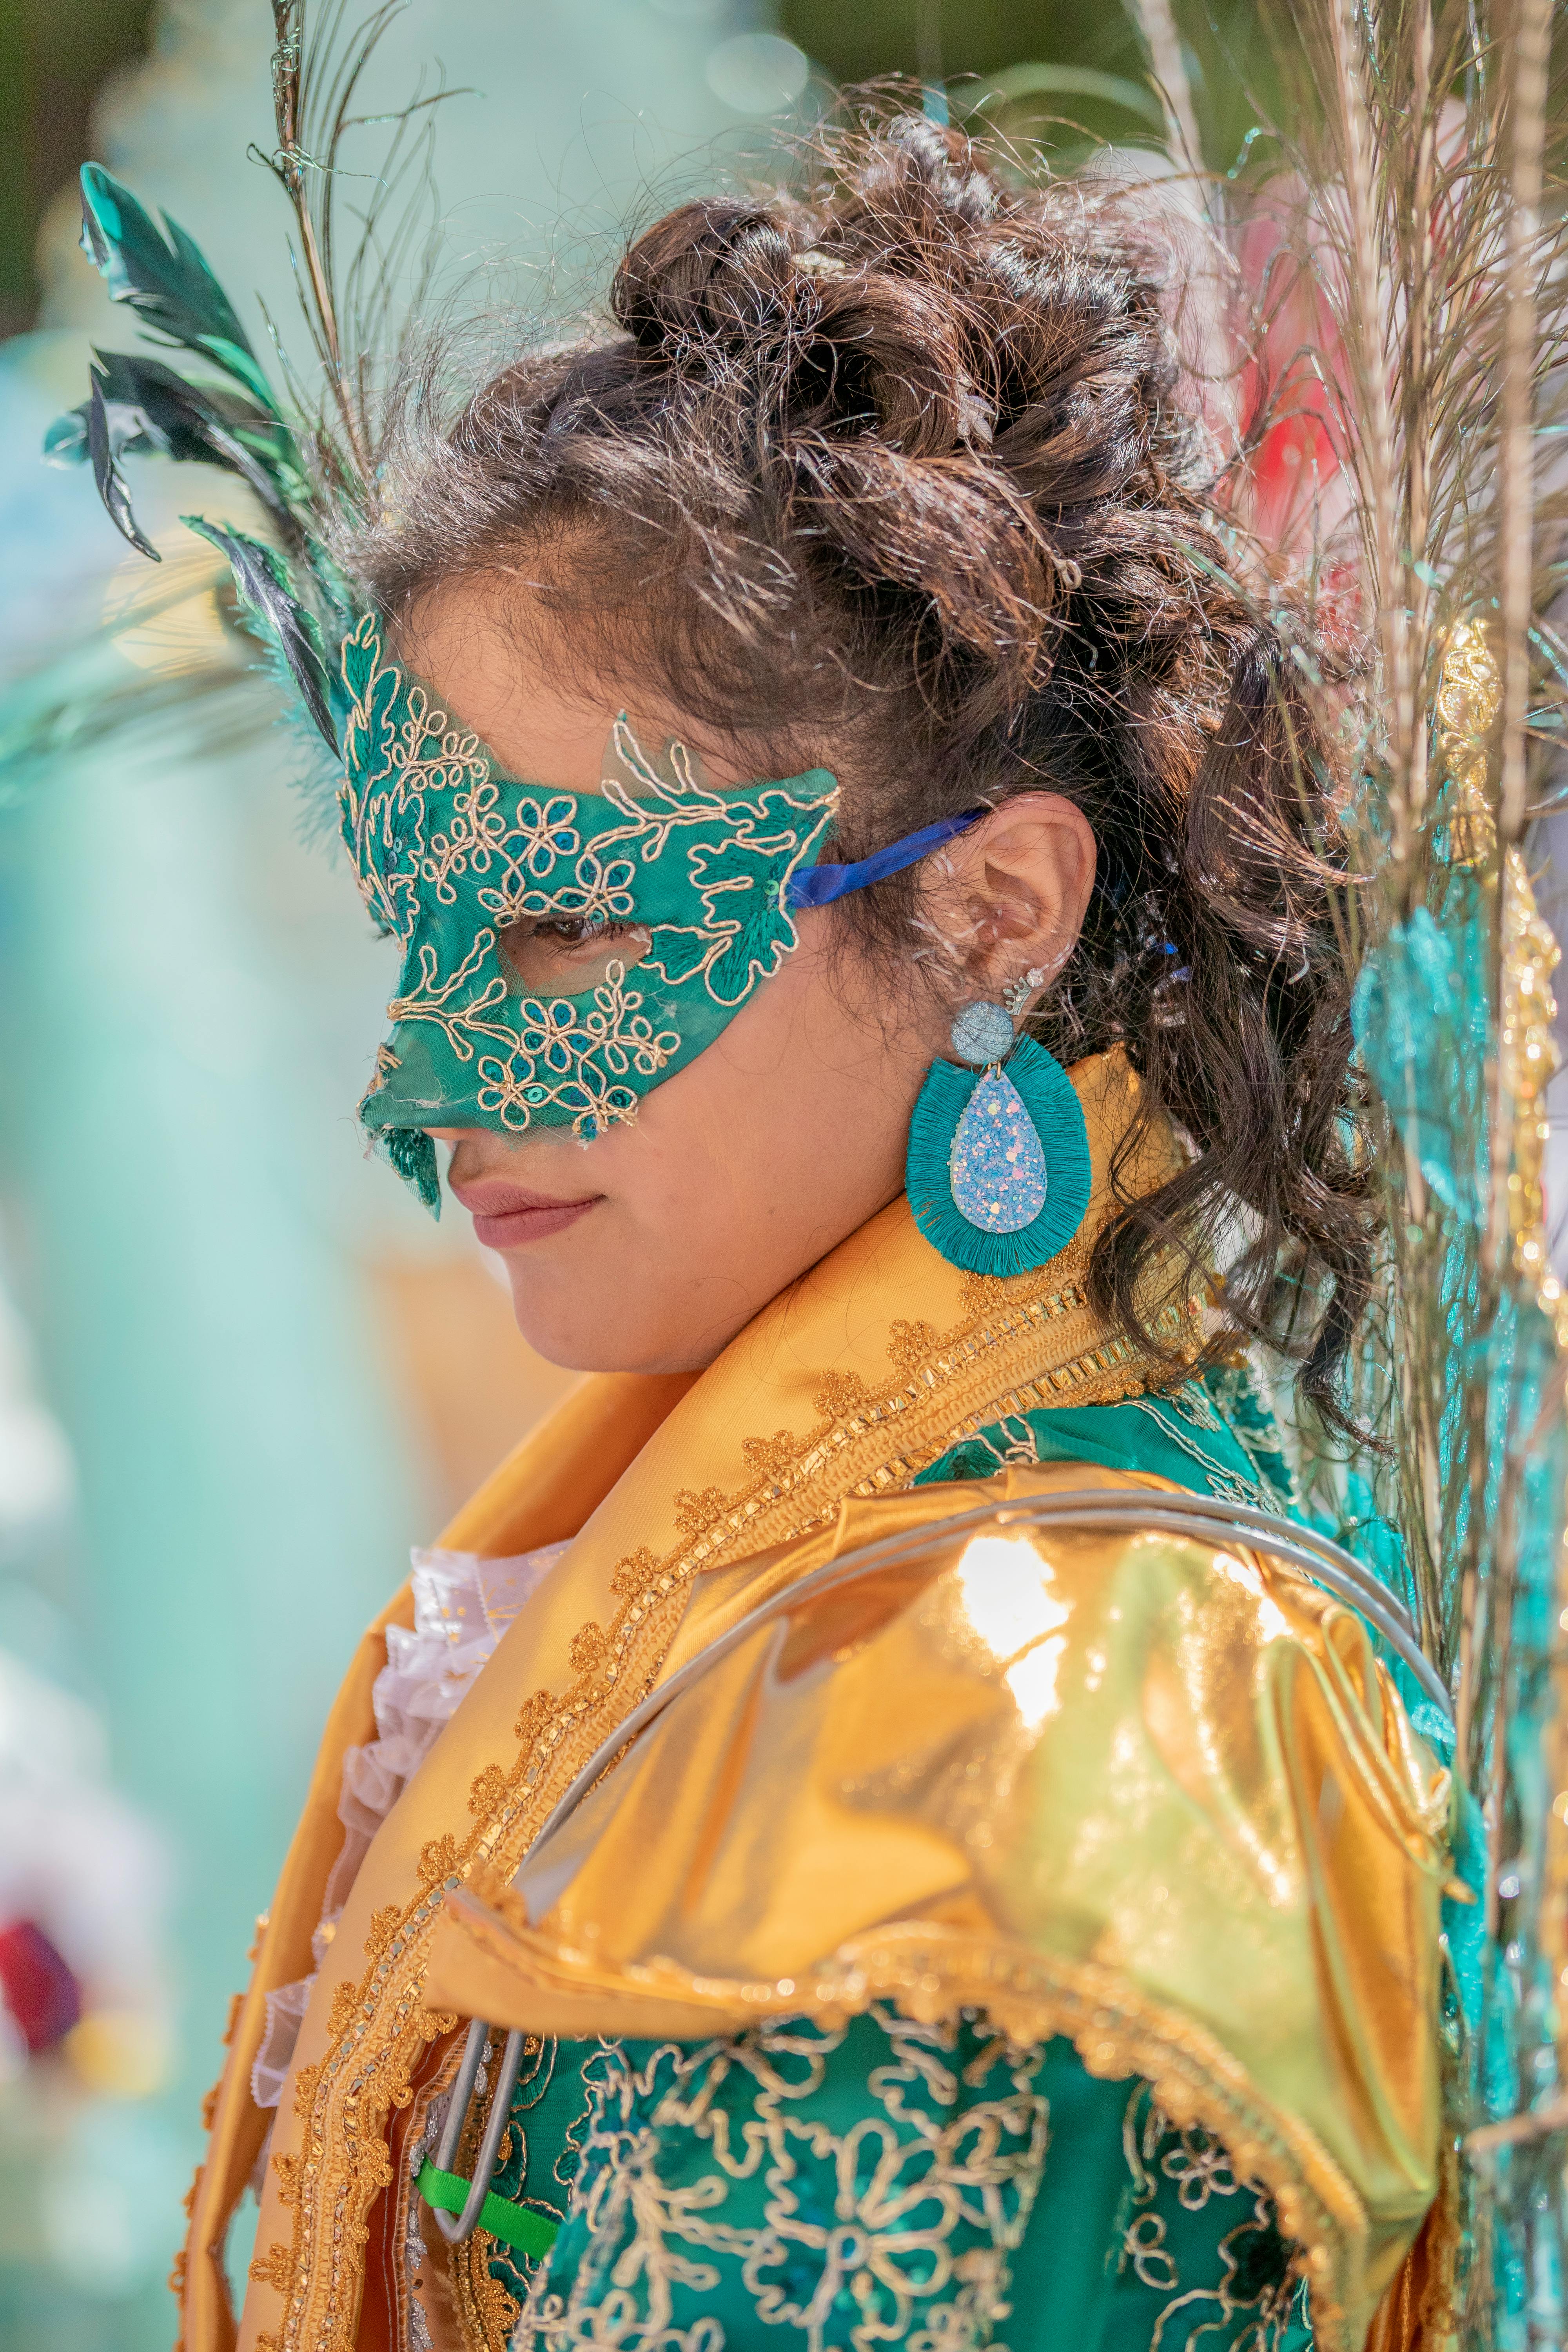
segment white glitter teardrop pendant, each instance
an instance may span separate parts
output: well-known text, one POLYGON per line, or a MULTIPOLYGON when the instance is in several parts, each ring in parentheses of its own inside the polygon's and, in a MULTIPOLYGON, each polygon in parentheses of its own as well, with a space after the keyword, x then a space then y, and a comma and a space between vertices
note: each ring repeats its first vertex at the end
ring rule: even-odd
POLYGON ((953 1203, 968 1223, 992 1234, 1012 1234, 1031 1223, 1043 1209, 1047 1191, 1047 1167, 1039 1137, 1016 1087, 998 1070, 990 1070, 979 1079, 954 1130, 950 1160, 950 1181, 953 1203))

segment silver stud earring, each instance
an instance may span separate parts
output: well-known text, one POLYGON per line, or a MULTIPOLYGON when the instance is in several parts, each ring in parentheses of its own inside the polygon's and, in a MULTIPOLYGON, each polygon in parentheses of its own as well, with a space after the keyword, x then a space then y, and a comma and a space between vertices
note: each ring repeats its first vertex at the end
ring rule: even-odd
POLYGON ((1046 980, 1047 973, 1044 968, 1033 968, 1003 991, 1002 1002, 1009 1014, 1016 1018, 1021 1017, 1026 1011, 1030 1000, 1046 980))

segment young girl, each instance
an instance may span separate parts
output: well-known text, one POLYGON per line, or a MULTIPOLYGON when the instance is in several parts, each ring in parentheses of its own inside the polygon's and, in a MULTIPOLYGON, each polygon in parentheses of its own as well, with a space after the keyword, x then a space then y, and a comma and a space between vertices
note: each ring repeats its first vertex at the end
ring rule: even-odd
POLYGON ((252 548, 219 532, 343 757, 343 830, 370 908, 406 953, 363 1120, 434 1205, 440 1176, 508 1267, 521 1328, 545 1356, 592 1375, 463 1511, 366 1639, 341 1698, 232 2032, 181 2272, 187 2352, 234 2341, 222 2257, 229 2214, 254 2175, 262 2211, 237 2336, 246 2350, 583 2346, 749 2352, 770 2345, 1358 2350, 1405 2340, 1437 2169, 1437 1930, 1447 1780, 1413 1733, 1367 1626, 1401 1644, 1393 1602, 1346 1603, 1355 1567, 1293 1520, 1289 1475, 1243 1351, 1289 1339, 1307 1404, 1326 1411, 1368 1287, 1371 1239, 1333 899, 1342 865, 1333 779, 1282 638, 1233 584, 1206 436, 1170 329, 1160 220, 1091 183, 1007 189, 957 134, 899 113, 832 142, 805 195, 686 205, 640 236, 616 270, 603 332, 506 368, 447 427, 393 436, 367 507, 337 535, 310 627, 252 548))

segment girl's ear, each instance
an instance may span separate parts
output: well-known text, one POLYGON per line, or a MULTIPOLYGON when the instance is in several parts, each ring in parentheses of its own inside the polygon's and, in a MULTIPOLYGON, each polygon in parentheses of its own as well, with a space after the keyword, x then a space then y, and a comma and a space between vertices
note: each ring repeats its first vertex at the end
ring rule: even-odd
POLYGON ((1033 792, 1016 795, 954 840, 946 853, 929 861, 924 881, 926 919, 943 944, 958 978, 978 993, 995 997, 1033 971, 1041 974, 1036 987, 1043 990, 1065 963, 1076 944, 1092 891, 1097 855, 1093 832, 1079 808, 1059 794, 1033 792))

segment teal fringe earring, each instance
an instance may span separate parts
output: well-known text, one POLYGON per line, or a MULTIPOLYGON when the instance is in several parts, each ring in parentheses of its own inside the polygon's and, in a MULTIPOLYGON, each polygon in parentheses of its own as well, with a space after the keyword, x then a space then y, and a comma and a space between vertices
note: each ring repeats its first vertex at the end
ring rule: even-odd
POLYGON ((1032 1040, 1015 1036, 1013 1017, 1002 1003, 979 1002, 963 1006, 952 1025, 952 1045, 968 1069, 940 1059, 929 1069, 911 1118, 906 1168, 908 1197, 919 1229, 947 1261, 968 1271, 1006 1276, 1042 1265, 1067 1245, 1083 1221, 1090 1192, 1090 1162, 1086 1124, 1076 1093, 1061 1064, 1032 1040))

